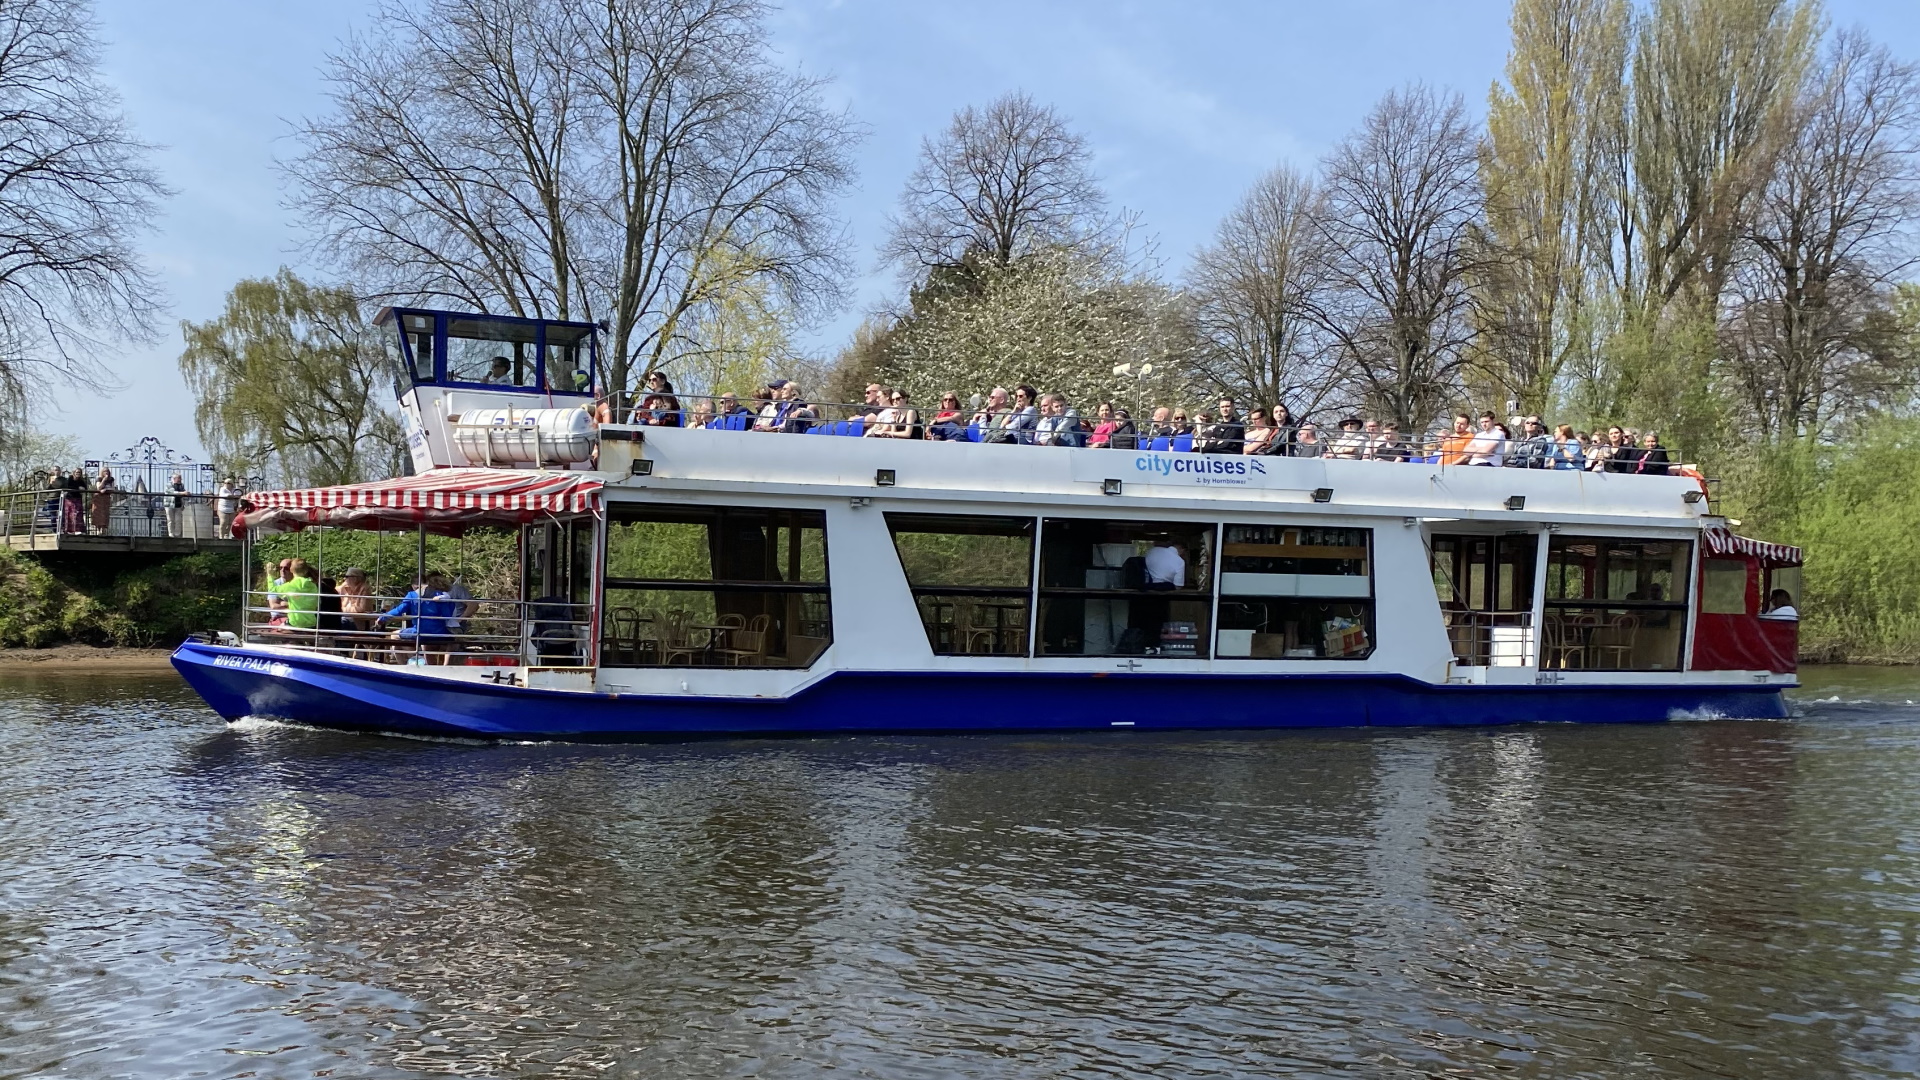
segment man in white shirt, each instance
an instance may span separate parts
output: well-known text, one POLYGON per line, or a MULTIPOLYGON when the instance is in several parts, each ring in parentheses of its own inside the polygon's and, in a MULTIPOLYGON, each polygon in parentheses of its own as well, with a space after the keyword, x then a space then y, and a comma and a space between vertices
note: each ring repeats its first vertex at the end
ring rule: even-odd
POLYGON ((1797 609, 1793 606, 1790 594, 1785 589, 1774 589, 1769 596, 1769 608, 1759 617, 1787 621, 1798 621, 1797 609))
POLYGON ((1166 539, 1155 543, 1145 555, 1145 572, 1147 588, 1158 590, 1184 588, 1186 561, 1179 547, 1166 539))

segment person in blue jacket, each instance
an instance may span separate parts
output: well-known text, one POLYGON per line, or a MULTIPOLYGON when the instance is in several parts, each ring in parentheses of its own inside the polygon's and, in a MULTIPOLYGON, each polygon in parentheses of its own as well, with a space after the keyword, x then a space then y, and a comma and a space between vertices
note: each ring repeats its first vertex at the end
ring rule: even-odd
POLYGON ((391 637, 397 642, 413 645, 426 654, 428 663, 445 663, 446 655, 454 645, 447 622, 454 617, 459 605, 448 597, 445 576, 437 571, 430 571, 401 601, 379 618, 382 624, 395 620, 408 620, 409 624, 396 631, 391 637))

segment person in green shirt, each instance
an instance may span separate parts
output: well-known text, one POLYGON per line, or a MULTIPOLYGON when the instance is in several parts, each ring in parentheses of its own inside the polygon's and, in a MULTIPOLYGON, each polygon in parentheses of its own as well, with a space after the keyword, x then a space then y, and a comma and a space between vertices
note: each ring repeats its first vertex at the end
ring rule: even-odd
POLYGON ((285 601, 288 628, 312 630, 318 628, 319 589, 311 566, 305 559, 293 559, 291 578, 274 586, 275 590, 285 601))

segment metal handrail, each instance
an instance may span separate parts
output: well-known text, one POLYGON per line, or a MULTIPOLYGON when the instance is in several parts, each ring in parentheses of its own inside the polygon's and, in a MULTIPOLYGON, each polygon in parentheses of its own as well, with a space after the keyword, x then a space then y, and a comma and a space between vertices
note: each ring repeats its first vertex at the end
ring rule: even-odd
MULTIPOLYGON (((221 498, 218 494, 87 490, 80 492, 77 500, 67 498, 67 489, 42 488, 0 492, 0 537, 15 538, 60 535, 199 539, 203 540, 230 539, 219 529, 219 505, 221 498), (95 518, 96 500, 103 495, 108 499, 108 516, 105 528, 100 527, 95 518)), ((237 507, 237 495, 231 501, 237 507)))
MULTIPOLYGON (((244 594, 242 639, 251 644, 290 646, 320 653, 408 663, 464 662, 498 666, 592 666, 593 632, 592 605, 553 600, 427 597, 421 603, 449 605, 453 610, 440 613, 388 614, 409 600, 406 596, 366 595, 368 612, 290 610, 284 603, 285 593, 254 589, 244 594), (439 622, 445 634, 419 634, 422 621, 439 622), (295 617, 316 622, 312 627, 292 625, 295 617)), ((302 593, 307 596, 353 598, 352 594, 302 593)))
MULTIPOLYGON (((1444 430, 1414 435, 1401 433, 1389 438, 1383 434, 1341 433, 1336 427, 1315 425, 1318 452, 1305 452, 1289 438, 1290 453, 1274 455, 1451 465, 1466 462, 1447 460, 1461 455, 1464 442, 1472 440, 1444 430)), ((835 434, 865 435, 867 424, 854 431, 850 423, 876 411, 877 405, 805 401, 808 416, 771 429, 759 414, 766 401, 747 397, 736 403, 748 415, 742 428, 730 428, 721 422, 718 396, 675 394, 679 408, 667 414, 677 421, 673 426, 764 432, 805 433, 821 428, 833 428, 835 434), (696 406, 705 403, 714 417, 696 425, 696 406)), ((1507 443, 1505 467, 1528 467, 1551 471, 1630 471, 1592 468, 1584 450, 1578 468, 1522 464, 1535 455, 1516 452, 1526 437, 1517 434, 1507 443)), ((938 441, 929 429, 942 408, 935 403, 909 403, 912 426, 921 429, 921 438, 938 441)), ((1123 439, 1111 448, 1130 450, 1147 449, 1152 423, 1147 417, 1131 417, 1135 430, 1132 440, 1123 439)), ((957 425, 964 430, 983 409, 968 402, 959 409, 957 425)), ((1669 470, 1690 467, 1677 448, 1663 444, 1659 448, 1667 454, 1669 470)), ((620 420, 645 426, 658 426, 637 406, 620 420)), ((1097 419, 1088 412, 1079 412, 1079 419, 1091 430, 1097 419)), ((1296 438, 1304 425, 1291 425, 1284 429, 1296 438)), ((1188 424, 1186 434, 1191 435, 1195 425, 1188 424)))

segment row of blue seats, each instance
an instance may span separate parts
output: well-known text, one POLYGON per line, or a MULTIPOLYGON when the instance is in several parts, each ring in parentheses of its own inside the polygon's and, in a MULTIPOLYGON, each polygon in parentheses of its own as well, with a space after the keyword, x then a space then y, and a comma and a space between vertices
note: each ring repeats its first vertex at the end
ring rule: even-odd
MULTIPOLYGON (((860 436, 864 434, 864 419, 855 419, 817 423, 804 433, 811 435, 860 436)), ((1190 433, 1172 437, 1157 437, 1143 442, 1139 449, 1159 451, 1188 452, 1192 450, 1193 437, 1190 433)), ((748 413, 739 413, 709 422, 705 427, 711 430, 744 431, 751 429, 755 417, 748 413)), ((984 431, 977 425, 970 425, 964 431, 963 441, 978 443, 984 442, 984 431)))

